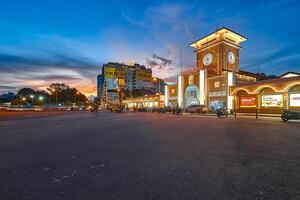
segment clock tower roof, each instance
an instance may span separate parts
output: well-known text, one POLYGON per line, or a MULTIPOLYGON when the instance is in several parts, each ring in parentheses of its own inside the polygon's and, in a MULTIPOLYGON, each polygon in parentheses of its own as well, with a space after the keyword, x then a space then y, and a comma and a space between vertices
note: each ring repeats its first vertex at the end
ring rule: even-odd
POLYGON ((190 46, 197 49, 201 49, 207 47, 207 45, 217 42, 221 41, 225 41, 237 46, 239 46, 240 43, 246 41, 247 39, 246 37, 229 29, 230 28, 223 27, 219 29, 197 40, 190 44, 190 46))

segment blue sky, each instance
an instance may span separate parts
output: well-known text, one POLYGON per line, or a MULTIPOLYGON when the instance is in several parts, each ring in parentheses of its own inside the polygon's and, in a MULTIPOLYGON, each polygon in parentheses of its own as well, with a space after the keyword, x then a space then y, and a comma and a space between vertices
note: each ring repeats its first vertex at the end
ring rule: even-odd
POLYGON ((0 92, 12 91, 17 87, 30 87, 43 89, 51 82, 65 82, 88 94, 94 93, 95 89, 96 76, 102 64, 109 61, 124 62, 137 62, 152 67, 155 75, 164 78, 171 78, 177 76, 179 69, 179 57, 180 47, 183 51, 183 64, 185 68, 195 67, 195 57, 189 43, 219 27, 225 26, 247 36, 249 40, 242 44, 240 63, 241 69, 253 72, 264 72, 268 74, 280 74, 287 71, 300 71, 300 43, 299 39, 300 31, 300 2, 296 0, 252 1, 240 1, 236 0, 218 1, 201 0, 195 1, 120 1, 112 0, 108 1, 58 0, 14 0, 8 1, 0 0, 0 92), (172 60, 172 63, 162 70, 156 66, 160 61, 153 58, 153 54, 172 60))

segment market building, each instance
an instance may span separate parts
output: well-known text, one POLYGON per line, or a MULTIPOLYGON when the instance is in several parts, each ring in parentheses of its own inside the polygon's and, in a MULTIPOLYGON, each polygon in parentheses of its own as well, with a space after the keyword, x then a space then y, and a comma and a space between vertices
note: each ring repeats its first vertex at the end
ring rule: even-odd
POLYGON ((246 37, 227 28, 223 27, 212 33, 190 44, 195 50, 196 58, 196 66, 194 69, 182 72, 178 77, 177 85, 169 85, 165 86, 165 106, 169 106, 178 105, 179 107, 186 108, 193 105, 199 105, 206 106, 211 112, 221 108, 224 108, 230 111, 249 112, 253 112, 258 110, 263 113, 281 113, 283 109, 300 109, 300 78, 299 73, 289 72, 278 78, 267 80, 261 80, 262 76, 241 70, 239 64, 239 52, 241 48, 241 43, 247 41, 246 37))

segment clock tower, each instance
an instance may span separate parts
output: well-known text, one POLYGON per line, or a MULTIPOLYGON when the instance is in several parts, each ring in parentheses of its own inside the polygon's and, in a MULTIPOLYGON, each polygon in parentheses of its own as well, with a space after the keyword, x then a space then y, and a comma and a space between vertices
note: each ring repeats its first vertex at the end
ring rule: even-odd
POLYGON ((190 44, 191 47, 195 48, 195 51, 197 59, 197 68, 200 70, 207 70, 207 76, 210 77, 222 75, 226 72, 224 71, 239 72, 239 51, 241 47, 239 43, 246 41, 247 38, 227 28, 223 27, 208 35, 190 44))

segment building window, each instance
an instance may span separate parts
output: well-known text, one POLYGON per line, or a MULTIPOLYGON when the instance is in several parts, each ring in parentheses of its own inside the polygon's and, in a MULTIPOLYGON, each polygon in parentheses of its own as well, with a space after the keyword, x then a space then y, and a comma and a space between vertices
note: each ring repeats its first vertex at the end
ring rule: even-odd
POLYGON ((220 83, 221 82, 218 81, 214 82, 214 86, 215 88, 219 88, 220 87, 220 83))
POLYGON ((189 77, 189 84, 194 84, 194 76, 192 75, 190 76, 189 77))
POLYGON ((173 89, 175 88, 171 89, 171 94, 175 94, 175 89, 173 89))

